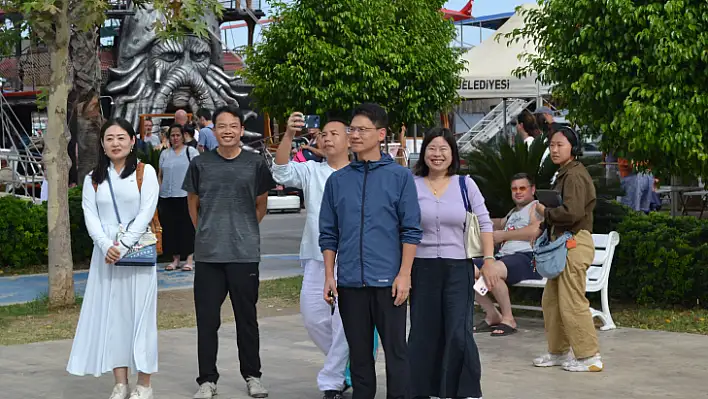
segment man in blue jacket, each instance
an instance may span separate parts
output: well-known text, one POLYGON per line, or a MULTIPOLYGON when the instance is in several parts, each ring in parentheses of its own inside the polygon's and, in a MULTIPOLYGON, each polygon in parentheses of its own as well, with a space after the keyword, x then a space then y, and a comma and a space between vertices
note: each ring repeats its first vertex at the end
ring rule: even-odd
POLYGON ((421 239, 420 211, 415 184, 411 172, 398 164, 388 155, 381 152, 380 145, 386 134, 388 119, 385 109, 376 104, 363 104, 355 109, 349 130, 350 145, 357 158, 347 166, 333 173, 326 182, 320 213, 320 233, 319 242, 325 262, 325 299, 332 304, 338 299, 340 313, 350 352, 353 399, 374 399, 376 392, 376 378, 372 336, 376 327, 380 335, 386 358, 387 399, 409 399, 409 369, 406 338, 407 301, 411 285, 411 269, 417 246, 421 239), (336 281, 334 276, 335 256, 338 264, 336 281))

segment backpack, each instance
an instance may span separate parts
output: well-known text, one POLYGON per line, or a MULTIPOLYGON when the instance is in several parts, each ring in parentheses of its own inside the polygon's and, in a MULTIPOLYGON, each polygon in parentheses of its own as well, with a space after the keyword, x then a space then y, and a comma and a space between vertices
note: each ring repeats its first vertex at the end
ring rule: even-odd
MULTIPOLYGON (((157 238, 157 244, 156 246, 158 255, 161 255, 163 253, 162 244, 162 228, 159 219, 157 208, 150 223, 151 230, 157 238)), ((136 169, 136 176, 139 192, 141 192, 145 164, 138 162, 136 169)), ((98 186, 95 182, 92 182, 93 188, 96 193, 98 186)))

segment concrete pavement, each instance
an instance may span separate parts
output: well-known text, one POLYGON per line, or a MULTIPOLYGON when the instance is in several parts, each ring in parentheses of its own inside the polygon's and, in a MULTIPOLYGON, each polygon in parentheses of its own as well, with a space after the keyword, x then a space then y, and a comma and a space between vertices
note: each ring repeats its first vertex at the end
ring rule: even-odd
MULTIPOLYGON (((476 335, 483 366, 483 389, 485 399, 543 399, 562 398, 587 399, 608 398, 612 399, 691 398, 707 397, 704 380, 708 374, 708 336, 629 329, 622 329, 599 333, 606 367, 603 373, 570 373, 557 369, 538 369, 530 365, 531 359, 545 350, 542 322, 535 319, 519 319, 519 333, 508 337, 493 338, 486 334, 476 335)), ((113 384, 112 375, 106 375, 100 378, 71 376, 64 372, 72 341, 58 341, 0 348, 0 381, 4 381, 2 398, 38 398, 93 399, 107 397, 113 384)), ((322 364, 323 355, 314 347, 302 326, 300 315, 261 318, 261 351, 264 379, 272 398, 313 399, 321 397, 316 386, 316 376, 322 364)), ((156 398, 190 398, 197 387, 194 381, 196 370, 195 329, 160 331, 160 372, 152 379, 156 398)), ((221 334, 219 398, 246 399, 245 386, 239 374, 233 324, 225 324, 221 334)), ((381 350, 377 366, 379 390, 376 398, 385 398, 384 362, 381 350)))
MULTIPOLYGON (((301 236, 305 221, 305 211, 300 214, 281 214, 267 215, 261 224, 261 251, 262 255, 260 269, 262 280, 295 276, 302 274, 298 256, 301 236)), ((31 301, 47 293, 48 278, 45 274, 0 277, 0 306, 31 301)), ((159 264, 158 269, 158 284, 159 290, 181 289, 192 287, 194 273, 177 271, 168 272, 164 271, 165 264, 159 264)), ((77 295, 83 295, 88 275, 88 270, 82 270, 74 273, 74 282, 77 295)))

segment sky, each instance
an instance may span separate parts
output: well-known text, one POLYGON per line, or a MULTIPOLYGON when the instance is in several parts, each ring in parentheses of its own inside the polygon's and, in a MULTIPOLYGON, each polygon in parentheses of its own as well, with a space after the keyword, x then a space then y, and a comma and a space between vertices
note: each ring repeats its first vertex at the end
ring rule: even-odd
MULTIPOLYGON (((524 3, 532 2, 535 0, 475 0, 471 14, 476 17, 514 11, 515 7, 524 3)), ((225 42, 227 48, 232 49, 236 47, 247 45, 247 28, 245 28, 231 29, 222 31, 222 38, 225 42)), ((466 27, 462 37, 466 45, 475 45, 479 43, 479 32, 478 28, 466 27)), ((445 8, 453 10, 458 10, 462 9, 468 0, 450 0, 445 3, 445 8)), ((269 14, 269 7, 266 0, 261 0, 262 7, 265 13, 267 18, 269 14)), ((255 33, 255 40, 258 42, 260 27, 257 27, 255 33)), ((484 32, 482 36, 483 39, 492 32, 484 32)))

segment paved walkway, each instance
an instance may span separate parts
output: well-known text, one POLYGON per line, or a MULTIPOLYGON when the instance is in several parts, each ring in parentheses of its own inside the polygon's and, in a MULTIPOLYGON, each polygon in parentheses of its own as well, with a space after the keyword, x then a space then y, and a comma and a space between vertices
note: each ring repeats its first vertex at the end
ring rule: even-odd
MULTIPOLYGON (((603 373, 570 373, 557 369, 538 369, 530 366, 531 358, 545 350, 542 324, 537 320, 521 319, 519 333, 506 338, 492 338, 487 335, 478 335, 483 367, 483 388, 486 399, 538 399, 561 398, 585 399, 666 398, 708 398, 704 384, 708 371, 708 336, 628 329, 622 329, 599 333, 606 367, 603 373)), ((0 381, 11 382, 3 385, 3 398, 39 399, 43 398, 91 399, 108 397, 113 383, 110 374, 100 378, 71 376, 64 372, 72 341, 58 341, 0 348, 0 381)), ((264 375, 263 380, 271 392, 271 398, 312 399, 320 397, 315 380, 323 357, 309 340, 298 315, 267 318, 261 320, 261 351, 264 375)), ((157 399, 190 398, 196 388, 195 328, 160 332, 160 372, 153 379, 157 399)), ((225 325, 221 337, 219 399, 246 399, 245 388, 238 371, 238 363, 233 325, 225 325)), ((384 398, 384 363, 381 355, 377 367, 379 378, 379 392, 376 398, 384 398)))
MULTIPOLYGON (((47 293, 48 285, 48 274, 36 274, 5 277, 0 277, 0 306, 32 301, 47 293)), ((260 274, 261 280, 289 277, 302 274, 298 254, 281 254, 279 255, 262 255, 260 267, 260 274)), ((192 288, 194 272, 173 271, 167 272, 163 269, 168 263, 158 265, 158 284, 159 290, 192 288)), ((77 295, 83 295, 88 277, 88 270, 74 272, 74 282, 77 295)))

